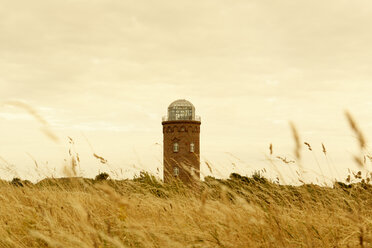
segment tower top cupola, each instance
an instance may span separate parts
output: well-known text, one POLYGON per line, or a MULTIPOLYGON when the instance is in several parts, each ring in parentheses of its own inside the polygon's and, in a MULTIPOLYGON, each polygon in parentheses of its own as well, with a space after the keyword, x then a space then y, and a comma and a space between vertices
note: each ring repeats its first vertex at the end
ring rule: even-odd
POLYGON ((171 182, 174 180, 180 180, 188 185, 192 185, 200 179, 200 130, 201 122, 200 117, 195 115, 195 108, 192 103, 184 99, 180 99, 171 103, 168 107, 167 115, 163 117, 162 123, 163 129, 163 178, 165 183, 171 182))
POLYGON ((195 115, 195 109, 194 105, 190 102, 184 99, 180 99, 171 103, 168 108, 168 115, 163 118, 164 121, 172 121, 185 120, 196 121, 200 121, 200 117, 195 115))

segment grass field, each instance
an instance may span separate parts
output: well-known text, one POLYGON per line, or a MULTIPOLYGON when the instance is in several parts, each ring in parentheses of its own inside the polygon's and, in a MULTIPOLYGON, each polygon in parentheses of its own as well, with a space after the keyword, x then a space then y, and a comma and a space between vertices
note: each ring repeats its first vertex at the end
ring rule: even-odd
MULTIPOLYGON (((283 185, 278 183, 284 181, 278 169, 278 177, 276 181, 266 179, 258 171, 248 178, 234 173, 227 179, 217 179, 208 176, 190 187, 176 181, 170 184, 164 184, 148 173, 142 172, 135 179, 113 180, 103 173, 92 179, 76 177, 79 163, 79 155, 73 150, 69 150, 71 164, 66 164, 63 172, 67 177, 58 179, 46 178, 34 184, 14 177, 11 182, 0 180, 0 247, 84 247, 228 247, 372 247, 372 174, 367 167, 367 158, 372 161, 372 156, 368 151, 365 138, 354 119, 346 111, 346 116, 357 140, 360 153, 354 154, 355 161, 361 172, 350 172, 344 183, 334 181, 331 187, 304 183, 299 175, 301 186, 283 185)), ((312 151, 310 144, 301 141, 295 125, 291 123, 291 128, 295 145, 293 153, 296 161, 290 161, 274 153, 270 143, 270 162, 274 157, 286 164, 295 162, 301 172, 301 150, 304 144, 308 150, 312 151)), ((107 161, 103 157, 93 154, 104 165, 107 161)), ((323 154, 327 157, 327 150, 322 143, 323 154)), ((69 137, 70 145, 75 142, 69 137)), ((210 165, 206 164, 211 171, 210 165)))
POLYGON ((166 186, 145 172, 137 178, 132 180, 98 180, 78 178, 46 179, 34 184, 18 180, 11 182, 0 181, 0 247, 372 247, 372 185, 364 182, 351 184, 335 183, 333 188, 314 185, 290 186, 277 185, 255 173, 252 177, 244 177, 233 173, 228 180, 219 180, 209 177, 192 189, 176 183, 166 186))

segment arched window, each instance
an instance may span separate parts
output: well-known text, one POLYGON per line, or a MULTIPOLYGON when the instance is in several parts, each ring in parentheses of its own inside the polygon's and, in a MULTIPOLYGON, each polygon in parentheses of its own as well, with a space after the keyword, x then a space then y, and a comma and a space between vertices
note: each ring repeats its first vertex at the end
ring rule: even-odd
POLYGON ((195 147, 194 143, 191 143, 190 146, 190 152, 194 152, 195 148, 195 147))
POLYGON ((174 172, 174 176, 178 176, 179 174, 179 168, 178 167, 174 167, 173 172, 174 172))
POLYGON ((173 152, 178 152, 179 150, 179 145, 177 142, 173 144, 173 152))

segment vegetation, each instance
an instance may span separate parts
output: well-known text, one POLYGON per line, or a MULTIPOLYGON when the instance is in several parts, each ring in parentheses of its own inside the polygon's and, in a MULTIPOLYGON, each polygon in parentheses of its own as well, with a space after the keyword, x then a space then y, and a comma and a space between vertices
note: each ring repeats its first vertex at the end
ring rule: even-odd
POLYGON ((103 173, 99 173, 95 178, 95 180, 99 181, 106 180, 109 178, 109 174, 104 172, 103 173))
MULTIPOLYGON (((63 170, 66 178, 46 178, 35 184, 16 178, 9 182, 0 179, 0 247, 87 247, 103 248, 109 247, 257 247, 372 247, 372 173, 367 168, 367 159, 372 160, 372 156, 368 151, 365 138, 351 115, 346 112, 348 122, 358 142, 359 153, 354 154, 355 161, 362 171, 351 172, 344 182, 334 182, 333 187, 322 187, 318 185, 304 183, 301 178, 301 163, 302 143, 312 152, 310 143, 302 142, 294 124, 290 125, 295 145, 292 159, 275 154, 272 143, 269 147, 269 163, 277 160, 287 164, 296 164, 300 171, 298 175, 302 186, 281 185, 283 177, 278 170, 278 177, 274 182, 265 178, 259 170, 249 177, 232 173, 228 179, 218 179, 209 176, 191 186, 187 186, 178 181, 165 185, 150 173, 142 172, 132 180, 114 180, 106 173, 101 173, 94 179, 76 177, 80 161, 79 154, 75 151, 73 139, 69 137, 70 148, 69 153, 70 157, 63 170)), ((107 165, 106 159, 94 153, 93 155, 100 163, 107 165)), ((322 150, 327 159, 327 149, 322 143, 322 150)), ((208 169, 212 172, 210 164, 206 163, 208 169)), ((27 111, 34 113, 31 108, 27 111)))
POLYGON ((347 184, 335 183, 333 188, 314 185, 291 186, 279 185, 264 178, 257 172, 250 178, 237 174, 231 174, 229 179, 224 180, 208 177, 193 188, 187 187, 178 182, 167 185, 160 182, 153 176, 143 172, 133 180, 112 180, 98 176, 95 180, 79 178, 45 179, 36 184, 24 183, 18 178, 9 183, 3 182, 0 186, 0 247, 372 247, 372 185, 365 182, 347 184))

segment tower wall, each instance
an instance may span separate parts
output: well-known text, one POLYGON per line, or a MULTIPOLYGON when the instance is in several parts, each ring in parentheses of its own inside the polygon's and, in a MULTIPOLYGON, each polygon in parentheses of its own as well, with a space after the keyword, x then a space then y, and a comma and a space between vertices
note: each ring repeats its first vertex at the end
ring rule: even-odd
POLYGON ((162 122, 163 128, 163 141, 164 175, 164 182, 167 183, 178 178, 185 183, 188 184, 195 180, 200 179, 200 129, 201 121, 179 121, 166 121, 162 122), (174 152, 174 143, 178 143, 178 152, 174 152), (192 142, 194 145, 194 152, 190 152, 190 145, 192 142), (177 177, 175 174, 174 167, 178 167, 179 173, 177 177))

